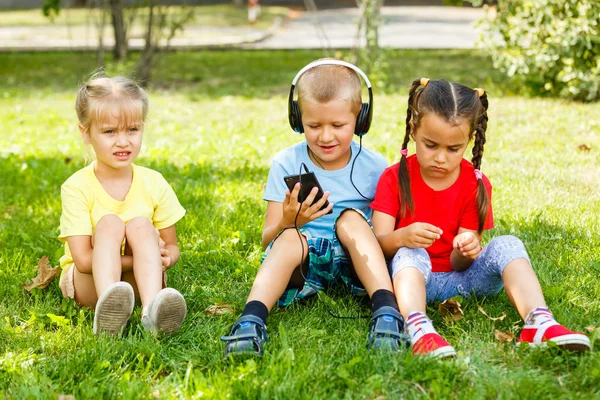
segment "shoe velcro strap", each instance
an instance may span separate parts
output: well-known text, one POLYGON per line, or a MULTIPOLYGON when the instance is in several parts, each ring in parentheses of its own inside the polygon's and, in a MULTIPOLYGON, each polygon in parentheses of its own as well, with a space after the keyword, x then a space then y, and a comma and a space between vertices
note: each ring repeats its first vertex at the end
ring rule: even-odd
POLYGON ((226 336, 221 336, 221 340, 224 341, 236 341, 249 339, 247 340, 253 340, 257 338, 257 334, 255 333, 243 333, 245 334, 241 334, 226 336))
POLYGON ((543 337, 547 329, 551 327, 551 326, 560 325, 556 321, 552 319, 547 321, 540 325, 538 325, 536 333, 533 339, 533 343, 540 344, 543 342, 543 337))

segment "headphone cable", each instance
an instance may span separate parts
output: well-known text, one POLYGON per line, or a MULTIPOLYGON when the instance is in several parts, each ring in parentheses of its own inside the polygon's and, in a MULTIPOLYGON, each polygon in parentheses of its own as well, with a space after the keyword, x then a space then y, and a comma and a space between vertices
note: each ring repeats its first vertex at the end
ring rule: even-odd
MULTIPOLYGON (((360 314, 356 316, 352 315, 348 316, 336 314, 322 297, 321 292, 313 283, 308 280, 304 274, 303 268, 304 264, 304 241, 301 235, 300 229, 297 225, 297 221, 301 209, 300 205, 296 214, 294 221, 294 228, 298 235, 301 245, 301 261, 299 266, 301 275, 304 280, 312 289, 316 291, 317 296, 321 301, 324 305, 327 311, 332 317, 340 319, 362 319, 369 318, 369 316, 360 314)), ((302 167, 308 173, 308 169, 305 163, 302 162, 299 171, 299 181, 300 187, 302 184, 301 179, 302 171, 302 167)), ((310 256, 307 251, 307 260, 310 260, 310 256)))

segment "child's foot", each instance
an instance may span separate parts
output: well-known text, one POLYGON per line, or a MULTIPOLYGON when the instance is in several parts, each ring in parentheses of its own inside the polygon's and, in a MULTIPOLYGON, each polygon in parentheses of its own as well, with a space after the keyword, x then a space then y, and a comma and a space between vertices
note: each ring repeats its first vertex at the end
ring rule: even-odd
POLYGON ((184 297, 176 290, 172 288, 165 288, 160 291, 151 301, 142 314, 142 323, 145 328, 151 332, 157 334, 170 334, 178 331, 186 315, 186 303, 184 297))
POLYGON ((93 326, 94 335, 103 332, 113 336, 119 334, 127 324, 134 307, 135 297, 133 289, 129 283, 125 282, 116 282, 109 286, 101 295, 96 305, 93 326))
POLYGON ((419 312, 410 314, 407 320, 407 328, 413 348, 412 352, 416 355, 431 356, 437 358, 451 357, 456 356, 456 351, 442 336, 438 334, 432 324, 431 320, 423 313, 419 312))
POLYGON ((246 315, 241 317, 234 323, 229 336, 222 336, 221 340, 226 342, 224 353, 226 357, 232 355, 255 355, 262 356, 263 352, 263 346, 268 340, 268 335, 266 327, 263 320, 253 315, 246 315))
POLYGON ((409 343, 408 336, 403 333, 404 327, 404 322, 402 317, 396 309, 388 306, 384 306, 375 311, 372 316, 369 335, 367 344, 367 348, 394 350, 399 350, 408 347, 409 343))
POLYGON ((546 308, 539 308, 532 311, 526 319, 526 323, 517 341, 517 347, 522 343, 527 343, 530 347, 546 346, 548 342, 552 342, 561 348, 574 351, 588 351, 591 347, 589 338, 585 335, 577 332, 573 332, 556 322, 551 312, 546 308))

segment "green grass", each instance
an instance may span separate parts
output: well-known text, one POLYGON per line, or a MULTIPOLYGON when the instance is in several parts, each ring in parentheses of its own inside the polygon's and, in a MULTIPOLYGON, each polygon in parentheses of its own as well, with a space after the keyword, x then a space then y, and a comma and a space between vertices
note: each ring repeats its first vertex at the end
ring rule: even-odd
MULTIPOLYGON (((57 16, 51 19, 42 14, 41 9, 0 11, 0 26, 75 26, 93 24, 99 17, 99 11, 94 9, 78 8, 63 8, 57 16)), ((194 20, 189 24, 195 26, 230 27, 243 27, 248 26, 247 8, 237 8, 230 4, 220 4, 216 5, 194 6, 194 20)), ((269 27, 276 17, 284 17, 288 11, 287 7, 273 6, 261 6, 261 13, 260 17, 254 26, 263 29, 269 27)), ((173 11, 178 11, 179 7, 172 7, 173 11)), ((144 10, 140 10, 140 15, 144 13, 144 10)))
MULTIPOLYGON (((226 333, 244 305, 262 254, 260 239, 265 206, 261 199, 271 157, 281 149, 302 139, 287 127, 287 95, 292 77, 306 62, 322 56, 321 52, 207 52, 167 53, 155 72, 144 148, 138 163, 162 171, 189 213, 177 226, 183 258, 170 273, 170 284, 182 291, 188 303, 188 316, 179 335, 158 340, 143 332, 138 307, 122 339, 96 338, 92 333, 92 313, 61 299, 57 281, 28 295, 21 286, 34 276, 38 259, 46 254, 56 266, 62 249, 56 237, 60 210, 60 184, 85 164, 73 107, 76 84, 95 67, 93 53, 0 54, 0 64, 0 270, 0 398, 50 398, 71 394, 78 398, 400 398, 600 398, 599 334, 593 336, 595 351, 579 356, 551 350, 516 350, 513 343, 501 344, 494 339, 494 329, 517 334, 522 323, 504 293, 488 299, 463 301, 465 318, 455 323, 445 322, 433 306, 429 311, 438 329, 460 352, 455 360, 437 362, 404 354, 375 354, 365 350, 368 320, 341 320, 330 318, 319 299, 273 312, 268 323, 271 340, 264 358, 233 363, 224 360, 219 336, 226 333), (202 310, 217 301, 232 304, 236 314, 217 317, 205 315, 202 310), (492 322, 476 310, 479 304, 493 317, 506 311, 507 319, 492 322)), ((395 163, 404 129, 407 84, 415 77, 442 77, 485 88, 490 92, 490 121, 483 170, 493 182, 496 226, 486 238, 511 233, 525 242, 549 303, 560 322, 580 331, 589 325, 600 325, 600 158, 600 105, 527 97, 518 85, 496 72, 487 58, 471 51, 389 51, 389 66, 376 94, 374 125, 363 142, 395 163), (592 146, 588 153, 578 150, 580 143, 592 146)), ((330 295, 338 312, 348 314, 368 313, 367 303, 338 290, 330 295)))

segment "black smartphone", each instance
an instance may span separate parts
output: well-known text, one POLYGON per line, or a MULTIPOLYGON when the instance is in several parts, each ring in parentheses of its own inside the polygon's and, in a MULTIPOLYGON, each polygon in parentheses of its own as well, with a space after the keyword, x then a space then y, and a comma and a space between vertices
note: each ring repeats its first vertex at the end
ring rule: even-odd
MULTIPOLYGON (((296 183, 300 182, 301 185, 298 197, 298 201, 301 203, 304 202, 314 187, 318 187, 318 191, 313 202, 316 202, 320 200, 324 194, 324 192, 321 187, 314 173, 312 172, 308 172, 300 175, 293 175, 285 176, 284 180, 290 192, 292 192, 296 183)), ((329 204, 327 200, 320 209, 321 210, 325 209, 329 204)), ((328 214, 333 212, 331 209, 328 214)))

